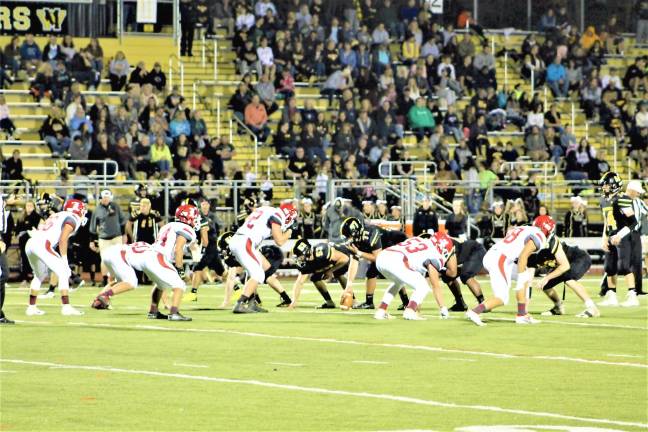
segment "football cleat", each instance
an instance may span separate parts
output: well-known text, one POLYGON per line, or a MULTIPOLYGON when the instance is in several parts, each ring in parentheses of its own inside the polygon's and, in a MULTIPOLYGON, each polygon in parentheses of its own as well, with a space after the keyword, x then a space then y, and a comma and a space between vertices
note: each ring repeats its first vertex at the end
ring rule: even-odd
POLYGON ((167 318, 170 321, 192 321, 192 319, 191 317, 187 317, 178 312, 177 313, 169 314, 167 318))
POLYGON ((4 316, 0 317, 0 325, 5 324, 15 324, 15 321, 11 320, 4 316))
POLYGON ((418 312, 410 308, 406 308, 403 314, 403 319, 408 320, 426 320, 426 318, 422 317, 418 312))
POLYGON ((55 297, 55 295, 54 291, 49 291, 43 294, 40 294, 36 297, 39 299, 50 299, 55 297))
POLYGON ((399 311, 403 311, 407 308, 407 304, 406 304, 402 303, 404 304, 399 305, 397 309, 399 311))
POLYGON ((632 291, 628 291, 626 298, 626 300, 620 304, 623 307, 635 307, 640 305, 636 292, 634 290, 632 291))
POLYGON ((564 315, 565 314, 565 310, 564 305, 560 304, 555 306, 551 309, 547 311, 542 312, 541 315, 544 316, 564 315))
POLYGON ((355 305, 355 303, 352 307, 352 309, 375 309, 375 307, 373 303, 369 303, 365 302, 360 304, 355 305))
POLYGON ((316 308, 317 309, 335 309, 336 307, 335 303, 332 301, 329 301, 325 302, 316 308))
POLYGON ((260 303, 259 303, 254 299, 250 299, 248 303, 248 308, 256 312, 261 313, 268 313, 267 309, 260 307, 260 303))
POLYGON ((598 309, 594 306, 592 307, 587 309, 580 313, 580 314, 576 315, 576 317, 581 318, 585 318, 600 317, 600 313, 598 309))
POLYGON ((468 308, 466 304, 462 302, 463 303, 455 303, 451 308, 450 306, 449 311, 458 312, 464 312, 468 310, 468 308))
POLYGON ((373 314, 374 319, 379 320, 390 320, 395 319, 395 317, 389 314, 385 309, 380 308, 373 314))
POLYGON ((184 294, 183 298, 183 302, 197 302, 197 293, 189 292, 188 292, 184 294))
POLYGON ((61 310, 61 314, 65 316, 77 316, 84 315, 84 312, 76 309, 71 305, 70 304, 66 304, 64 305, 63 305, 61 310))
POLYGON ((35 305, 29 305, 26 310, 26 315, 28 316, 32 316, 43 315, 46 313, 45 312, 41 310, 35 305))
POLYGON ((158 311, 154 313, 150 312, 149 312, 147 316, 148 319, 154 319, 167 320, 168 318, 168 316, 158 311))
POLYGON ((606 293, 604 301, 598 303, 599 306, 619 306, 619 303, 617 297, 616 292, 611 290, 606 293))
POLYGON ((288 307, 291 303, 291 301, 287 301, 285 300, 275 306, 280 308, 284 307, 288 307))
POLYGON ((516 324, 538 324, 542 321, 535 319, 528 314, 524 315, 520 315, 516 316, 515 321, 516 324))
POLYGON ((232 311, 235 314, 237 314, 256 313, 258 311, 252 310, 250 309, 248 304, 243 302, 238 301, 235 305, 232 311))
POLYGON ((480 315, 472 310, 468 310, 465 314, 466 318, 470 320, 475 324, 478 326, 484 326, 486 325, 481 319, 480 315))
POLYGON ((100 295, 96 297, 91 305, 92 308, 95 309, 100 310, 104 310, 111 309, 111 306, 109 298, 103 295, 100 295))

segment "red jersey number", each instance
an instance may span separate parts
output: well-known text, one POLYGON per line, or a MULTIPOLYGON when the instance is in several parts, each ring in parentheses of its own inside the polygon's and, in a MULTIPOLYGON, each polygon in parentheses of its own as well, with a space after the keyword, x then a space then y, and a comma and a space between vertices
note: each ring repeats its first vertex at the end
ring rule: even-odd
POLYGON ((258 210, 255 211, 255 212, 250 215, 247 219, 246 227, 250 229, 254 228, 254 222, 262 217, 263 213, 262 211, 258 210))
POLYGON ((509 232, 503 241, 505 244, 509 244, 514 242, 517 238, 524 230, 523 228, 519 227, 515 228, 509 232))
POLYGON ((400 243, 400 246, 403 246, 407 252, 412 254, 418 252, 423 251, 428 249, 428 246, 419 239, 417 238, 412 238, 404 242, 400 243))

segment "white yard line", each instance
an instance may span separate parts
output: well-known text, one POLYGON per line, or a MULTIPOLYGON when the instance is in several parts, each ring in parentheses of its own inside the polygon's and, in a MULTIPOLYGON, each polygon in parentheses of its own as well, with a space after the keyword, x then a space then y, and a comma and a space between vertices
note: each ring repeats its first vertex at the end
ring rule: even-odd
POLYGON ((475 362, 478 360, 472 359, 463 358, 455 357, 439 357, 439 360, 452 361, 471 362, 475 362))
POLYGON ((8 373, 12 374, 17 373, 16 371, 6 370, 0 370, 0 373, 8 373))
POLYGON ((267 362, 267 364, 272 365, 280 366, 293 367, 302 367, 305 365, 303 364, 297 363, 293 363, 275 362, 267 362))
POLYGON ((254 386, 317 394, 343 396, 382 400, 434 407, 494 412, 524 416, 567 420, 585 423, 608 424, 648 429, 648 424, 642 423, 611 419, 582 417, 547 412, 505 408, 495 406, 460 404, 387 394, 349 391, 275 383, 263 381, 204 376, 143 370, 86 365, 76 365, 45 362, 28 361, 16 359, 0 359, 4 363, 49 367, 61 367, 76 370, 100 371, 125 374, 189 380, 254 386))
POLYGON ((641 358, 641 356, 640 355, 622 354, 608 353, 607 356, 611 357, 630 358, 641 358))
POLYGON ((182 363, 178 363, 174 362, 173 365, 176 366, 182 367, 199 368, 209 368, 209 366, 208 365, 192 364, 182 363))
POLYGON ((150 325, 124 325, 96 324, 80 322, 68 322, 69 325, 91 327, 106 327, 120 329, 138 329, 156 331, 227 334, 242 336, 284 340, 291 340, 331 344, 379 347, 410 350, 482 356, 506 359, 561 361, 611 366, 641 368, 648 369, 648 365, 643 363, 625 362, 616 362, 578 358, 562 356, 520 355, 482 351, 477 351, 454 349, 422 345, 417 345, 367 342, 350 340, 342 340, 330 338, 319 338, 296 336, 278 335, 222 329, 207 329, 180 327, 166 327, 150 325))
POLYGON ((357 361, 352 361, 352 363, 361 364, 380 365, 385 365, 389 364, 389 362, 381 361, 361 360, 355 360, 357 361))

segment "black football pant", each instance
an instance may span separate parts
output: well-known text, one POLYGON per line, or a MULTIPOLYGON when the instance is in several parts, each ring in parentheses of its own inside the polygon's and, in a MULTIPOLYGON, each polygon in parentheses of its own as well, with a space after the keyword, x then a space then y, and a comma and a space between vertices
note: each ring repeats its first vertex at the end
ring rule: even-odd
POLYGON ((4 312, 2 311, 4 303, 5 298, 6 282, 9 277, 9 268, 6 255, 5 253, 1 253, 0 256, 0 318, 4 317, 4 312))
POLYGON ((637 231, 632 231, 629 235, 631 238, 631 268, 634 275, 635 281, 635 288, 638 293, 643 291, 642 286, 642 269, 643 263, 641 237, 640 233, 637 231))

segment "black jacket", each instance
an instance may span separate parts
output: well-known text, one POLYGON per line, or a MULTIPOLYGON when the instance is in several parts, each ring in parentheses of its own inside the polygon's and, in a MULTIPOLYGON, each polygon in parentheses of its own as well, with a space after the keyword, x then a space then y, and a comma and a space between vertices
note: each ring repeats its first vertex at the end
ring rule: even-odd
POLYGON ((430 229, 434 230, 434 232, 438 232, 438 218, 436 213, 431 209, 425 210, 422 208, 418 208, 414 216, 413 225, 413 232, 416 237, 430 229))

